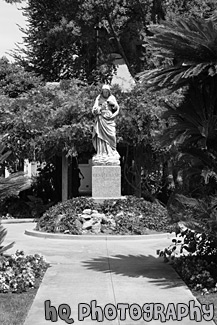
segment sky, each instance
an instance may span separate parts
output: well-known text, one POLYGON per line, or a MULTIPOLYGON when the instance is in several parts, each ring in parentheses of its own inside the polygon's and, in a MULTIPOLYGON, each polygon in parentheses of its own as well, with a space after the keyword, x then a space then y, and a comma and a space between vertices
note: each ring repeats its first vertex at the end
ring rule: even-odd
POLYGON ((18 28, 17 24, 21 26, 21 27, 25 27, 25 19, 23 15, 22 14, 21 10, 18 9, 24 5, 9 4, 4 1, 5 0, 0 0, 0 57, 5 56, 11 61, 13 60, 9 54, 7 52, 16 48, 15 43, 23 42, 21 37, 25 35, 20 31, 19 30, 19 26, 18 28))

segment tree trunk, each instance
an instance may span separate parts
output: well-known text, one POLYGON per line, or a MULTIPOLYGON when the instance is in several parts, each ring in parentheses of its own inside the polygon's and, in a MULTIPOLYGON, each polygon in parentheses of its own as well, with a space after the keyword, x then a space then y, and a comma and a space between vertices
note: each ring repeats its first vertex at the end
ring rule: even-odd
POLYGON ((162 0, 153 0, 152 10, 151 17, 152 15, 152 20, 154 23, 158 23, 162 20, 165 20, 165 15, 162 5, 162 0))
POLYGON ((62 158, 58 156, 55 156, 54 161, 55 166, 54 179, 55 194, 53 199, 55 200, 53 201, 60 202, 61 200, 62 193, 61 191, 62 187, 61 183, 62 173, 62 158))
POLYGON ((137 149, 136 147, 134 153, 135 171, 135 196, 139 198, 141 197, 141 191, 142 193, 141 184, 141 179, 142 161, 142 157, 141 155, 142 151, 140 147, 138 145, 137 149))
POLYGON ((122 174, 122 187, 123 195, 132 195, 134 192, 133 175, 132 171, 133 159, 131 152, 131 150, 127 144, 126 146, 123 150, 122 148, 122 154, 120 153, 120 149, 119 147, 119 152, 122 156, 122 162, 121 166, 122 174))

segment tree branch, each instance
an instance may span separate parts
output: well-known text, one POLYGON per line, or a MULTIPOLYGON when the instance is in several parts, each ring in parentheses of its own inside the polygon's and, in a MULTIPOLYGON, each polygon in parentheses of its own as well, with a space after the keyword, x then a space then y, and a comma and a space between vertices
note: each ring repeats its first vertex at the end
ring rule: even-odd
POLYGON ((118 49, 127 66, 130 73, 133 79, 134 79, 134 74, 132 70, 128 60, 126 56, 123 48, 120 42, 119 38, 114 29, 112 23, 111 19, 109 15, 109 13, 107 13, 106 16, 107 20, 109 24, 109 26, 111 30, 111 32, 115 40, 118 47, 118 49))

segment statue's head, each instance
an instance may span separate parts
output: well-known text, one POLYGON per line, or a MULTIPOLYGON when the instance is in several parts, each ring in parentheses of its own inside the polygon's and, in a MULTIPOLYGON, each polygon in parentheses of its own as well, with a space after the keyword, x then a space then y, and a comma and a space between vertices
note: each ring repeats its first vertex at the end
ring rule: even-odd
POLYGON ((109 85, 105 84, 102 86, 102 95, 104 98, 108 98, 109 97, 111 92, 110 87, 109 85))

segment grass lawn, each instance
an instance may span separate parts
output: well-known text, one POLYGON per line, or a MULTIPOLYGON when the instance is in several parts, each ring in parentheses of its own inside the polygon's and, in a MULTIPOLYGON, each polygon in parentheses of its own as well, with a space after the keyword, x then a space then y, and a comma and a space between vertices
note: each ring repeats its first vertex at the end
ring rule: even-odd
POLYGON ((214 293, 206 295, 201 295, 198 291, 194 291, 193 293, 194 295, 201 304, 212 304, 213 302, 214 306, 214 319, 213 319, 216 324, 217 324, 217 293, 214 293))
POLYGON ((26 318, 38 289, 41 282, 41 280, 37 279, 35 288, 19 294, 13 293, 0 293, 0 324, 3 325, 23 325, 26 318))

